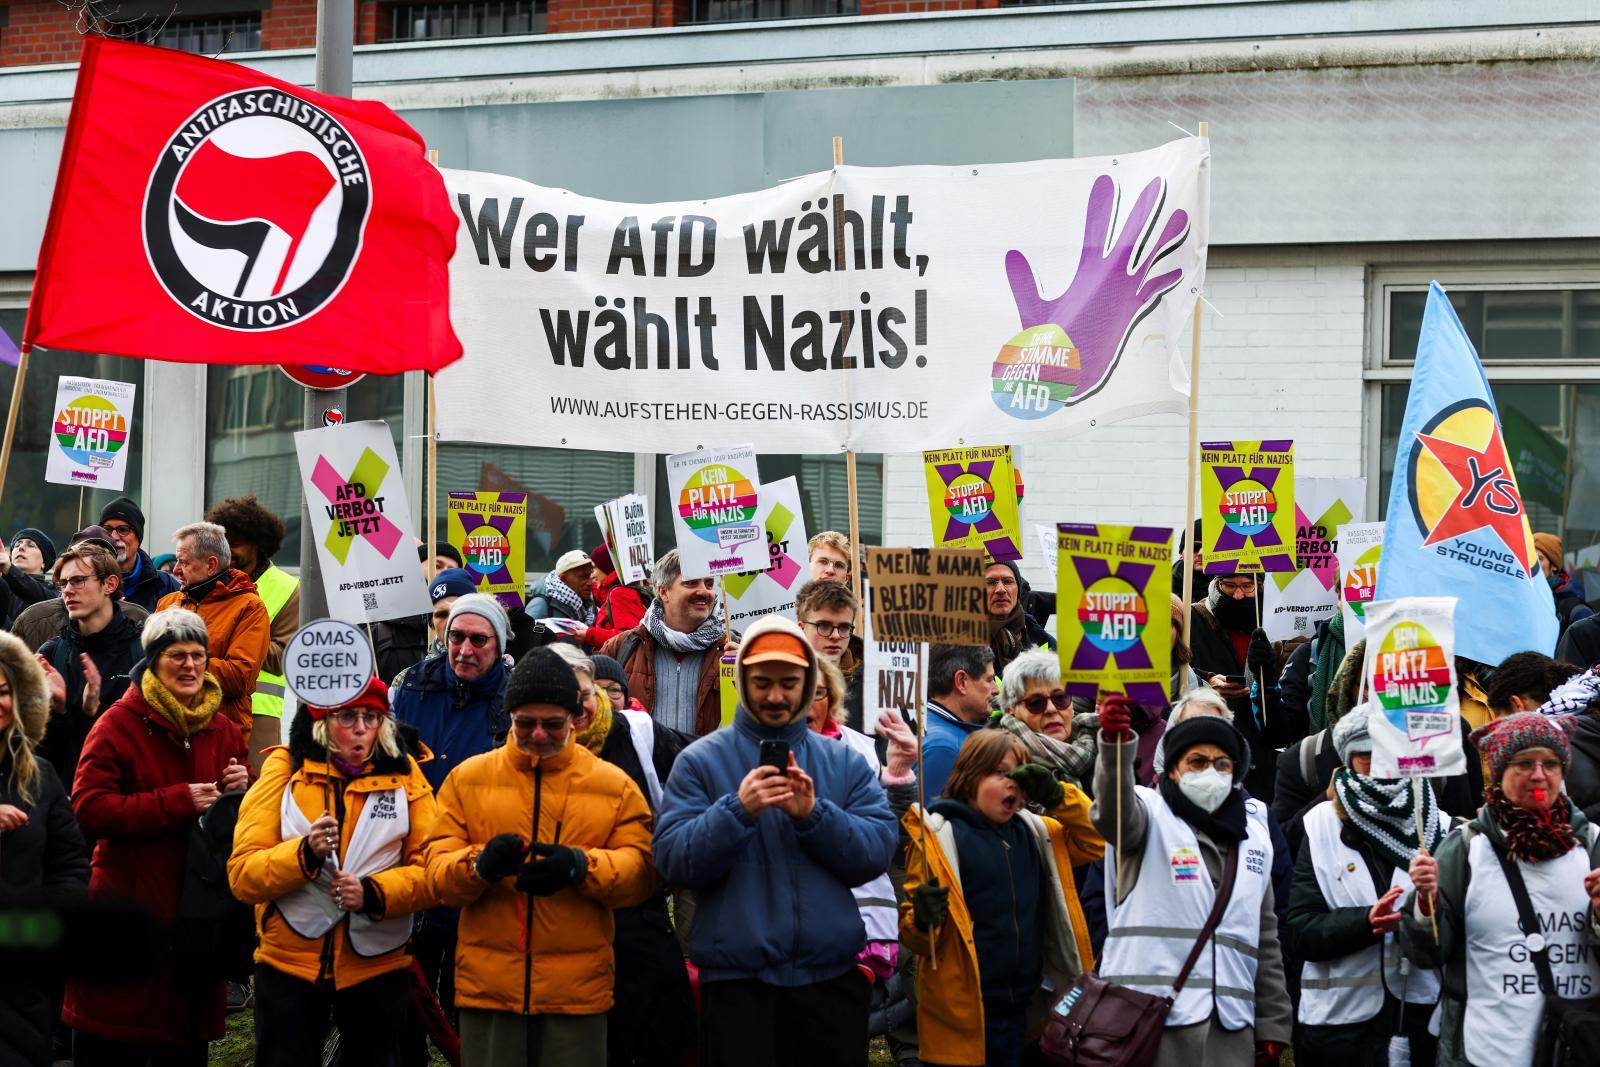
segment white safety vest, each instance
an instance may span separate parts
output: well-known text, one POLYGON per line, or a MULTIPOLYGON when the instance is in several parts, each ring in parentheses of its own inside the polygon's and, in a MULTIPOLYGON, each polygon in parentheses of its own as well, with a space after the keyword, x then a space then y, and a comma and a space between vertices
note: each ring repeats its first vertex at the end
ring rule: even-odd
MULTIPOLYGON (((347 915, 349 940, 359 955, 372 958, 405 946, 411 934, 412 915, 404 914, 375 921, 360 913, 348 913, 336 908, 331 898, 332 872, 337 867, 363 878, 398 865, 409 828, 409 801, 404 787, 366 793, 341 867, 336 854, 327 859, 315 880, 275 901, 275 905, 295 934, 312 940, 322 937, 347 915)), ((280 811, 281 834, 285 842, 307 835, 311 824, 294 800, 292 782, 284 790, 280 811)))
MULTIPOLYGON (((899 935, 898 909, 892 879, 885 873, 852 890, 869 941, 898 941, 899 935)), ((876 778, 881 774, 875 745, 871 738, 847 726, 840 725, 841 740, 865 760, 876 778)))
POLYGON ((663 790, 653 759, 654 734, 653 729, 653 720, 645 711, 619 710, 615 712, 625 719, 636 755, 640 762, 645 778, 652 810, 659 811, 663 798, 663 790))
MULTIPOLYGON (((1103 979, 1159 997, 1168 996, 1214 905, 1216 893, 1192 826, 1173 813, 1157 791, 1135 786, 1134 797, 1148 812, 1148 828, 1138 880, 1124 901, 1115 904, 1115 849, 1108 844, 1105 864, 1109 930, 1099 970, 1103 979)), ((1244 850, 1238 865, 1234 889, 1207 950, 1202 951, 1166 1022, 1169 1027, 1180 1027, 1205 1022, 1214 1012, 1224 1030, 1236 1031, 1254 1025, 1261 906, 1268 887, 1273 859, 1265 806, 1253 799, 1246 801, 1247 837, 1235 846, 1244 850)))
MULTIPOLYGON (((1395 997, 1411 1004, 1432 1005, 1438 1001, 1441 985, 1438 970, 1416 968, 1405 961, 1391 932, 1380 943, 1332 961, 1303 963, 1298 1019, 1306 1025, 1328 1026, 1362 1023, 1376 1016, 1382 1010, 1384 986, 1395 997)), ((1306 843, 1323 898, 1330 909, 1358 907, 1369 910, 1380 898, 1365 858, 1341 839, 1342 824, 1332 802, 1326 801, 1311 810, 1304 820, 1306 843)), ((1401 887, 1403 901, 1413 888, 1407 870, 1396 869, 1389 887, 1401 887)))
MULTIPOLYGON (((1516 904, 1489 839, 1475 832, 1468 841, 1469 882, 1465 903, 1465 946, 1467 994, 1463 1023, 1463 1050, 1471 1063, 1503 1067, 1530 1067, 1545 1005, 1529 950, 1538 944, 1519 930, 1516 904)), ((1567 1000, 1600 995, 1600 966, 1592 948, 1582 943, 1582 931, 1589 920, 1590 902, 1582 881, 1590 869, 1587 840, 1556 860, 1518 864, 1546 943, 1558 995, 1567 1000)))

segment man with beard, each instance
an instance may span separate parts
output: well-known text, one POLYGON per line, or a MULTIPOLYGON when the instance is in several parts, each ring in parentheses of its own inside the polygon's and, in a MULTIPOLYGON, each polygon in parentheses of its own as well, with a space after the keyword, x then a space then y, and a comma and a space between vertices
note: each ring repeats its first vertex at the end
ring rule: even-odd
POLYGON ((180 588, 180 582, 175 575, 159 570, 141 546, 145 535, 145 517, 138 504, 128 497, 120 497, 103 507, 98 524, 109 534, 115 546, 115 553, 122 575, 122 596, 126 602, 134 604, 148 612, 155 612, 158 600, 180 588))
POLYGON ((727 636, 722 619, 718 614, 715 578, 683 579, 679 555, 674 549, 657 560, 653 577, 656 595, 640 625, 608 641, 600 651, 621 663, 628 678, 628 690, 666 727, 700 737, 716 731, 721 722, 719 668, 721 651, 738 643, 727 636))
POLYGON ((990 561, 985 568, 986 608, 989 617, 991 638, 990 647, 994 655, 994 667, 997 675, 1003 675, 1005 666, 1023 651, 1041 646, 1054 650, 1057 644, 1040 624, 1026 614, 1024 604, 1025 586, 1016 563, 1007 561, 990 561))
POLYGON ((849 748, 810 731, 807 717, 818 678, 817 655, 794 622, 771 615, 749 627, 735 670, 740 700, 732 725, 692 744, 681 754, 668 780, 655 838, 656 865, 666 882, 694 891, 697 905, 688 955, 699 969, 702 1006, 700 1060, 703 1067, 769 1067, 791 1063, 866 1067, 870 982, 855 964, 867 938, 851 889, 886 872, 897 842, 897 827, 874 768, 849 748))

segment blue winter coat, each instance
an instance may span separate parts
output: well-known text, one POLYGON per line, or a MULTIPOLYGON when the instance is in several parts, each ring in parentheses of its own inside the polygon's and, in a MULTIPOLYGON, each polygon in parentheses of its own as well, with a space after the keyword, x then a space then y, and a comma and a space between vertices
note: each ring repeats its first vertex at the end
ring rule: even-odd
POLYGON ((804 718, 778 730, 760 725, 741 705, 731 725, 693 743, 679 757, 668 780, 654 838, 655 862, 666 883, 695 891, 696 907, 688 951, 704 981, 751 978, 780 987, 795 987, 835 978, 849 970, 865 943, 865 932, 851 889, 887 871, 897 842, 897 825, 875 772, 851 749, 808 731, 804 718), (816 802, 811 816, 799 823, 774 808, 751 820, 738 800, 739 783, 759 762, 759 743, 767 739, 786 740, 797 763, 815 782, 816 802))
POLYGON ((400 685, 391 692, 391 705, 398 721, 415 727, 434 758, 421 764, 421 769, 436 793, 452 768, 470 757, 492 750, 504 739, 509 726, 502 702, 509 670, 501 663, 479 680, 464 683, 451 669, 445 653, 432 655, 405 672, 400 685))
POLYGON ((151 557, 141 548, 137 554, 137 563, 133 574, 124 576, 122 596, 125 602, 132 603, 152 613, 156 610, 155 605, 164 596, 181 588, 181 583, 171 574, 157 569, 151 557))

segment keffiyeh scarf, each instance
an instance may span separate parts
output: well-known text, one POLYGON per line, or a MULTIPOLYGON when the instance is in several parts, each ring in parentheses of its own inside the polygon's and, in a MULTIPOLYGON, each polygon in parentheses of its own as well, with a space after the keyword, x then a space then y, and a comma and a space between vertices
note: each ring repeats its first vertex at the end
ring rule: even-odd
POLYGON ((1020 740, 1029 753, 1029 762, 1039 763, 1058 775, 1063 775, 1080 786, 1088 780, 1094 766, 1097 747, 1093 730, 1098 724, 1098 716, 1074 716, 1072 740, 1064 742, 1033 730, 1024 722, 1007 712, 999 716, 997 721, 1000 727, 1020 740), (1078 719, 1089 718, 1094 720, 1086 735, 1078 736, 1078 719))
POLYGON ((674 630, 667 625, 661 599, 654 599, 651 604, 643 621, 656 643, 680 654, 698 654, 720 645, 724 636, 723 621, 714 613, 703 625, 693 632, 687 634, 674 630))
POLYGON ((583 622, 586 626, 594 624, 596 619, 596 609, 594 604, 583 599, 555 574, 551 573, 545 577, 545 594, 547 598, 563 607, 575 618, 583 622))
MULTIPOLYGON (((1347 768, 1340 768, 1334 775, 1335 799, 1340 809, 1351 824, 1380 855, 1399 868, 1408 868, 1417 851, 1418 841, 1412 780, 1401 779, 1385 780, 1357 774, 1347 768)), ((1433 854, 1445 835, 1431 783, 1417 782, 1423 790, 1423 828, 1427 850, 1433 854)))
POLYGON ((1537 709, 1540 714, 1555 716, 1581 714, 1600 698, 1600 675, 1591 670, 1574 676, 1553 690, 1547 700, 1537 709))

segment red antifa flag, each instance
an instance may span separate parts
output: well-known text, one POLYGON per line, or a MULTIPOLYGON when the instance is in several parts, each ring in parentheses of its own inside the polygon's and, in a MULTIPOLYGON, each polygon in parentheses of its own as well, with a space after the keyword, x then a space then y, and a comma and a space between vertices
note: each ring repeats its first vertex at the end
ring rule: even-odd
POLYGON ((196 363, 329 365, 377 373, 441 369, 463 352, 449 321, 448 267, 458 225, 438 170, 426 161, 421 137, 382 103, 344 99, 303 89, 235 64, 145 45, 92 37, 86 41, 23 342, 27 345, 196 363))

